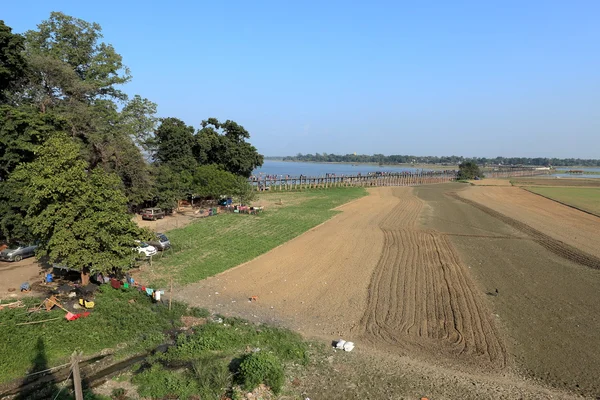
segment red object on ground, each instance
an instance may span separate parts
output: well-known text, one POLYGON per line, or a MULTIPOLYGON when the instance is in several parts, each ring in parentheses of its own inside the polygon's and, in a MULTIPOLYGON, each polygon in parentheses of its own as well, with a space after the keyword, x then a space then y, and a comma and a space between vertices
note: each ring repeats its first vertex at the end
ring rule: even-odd
POLYGON ((120 289, 122 285, 122 282, 116 279, 112 278, 111 278, 110 282, 111 286, 115 289, 120 289))
POLYGON ((73 321, 80 318, 84 318, 89 316, 90 314, 90 312, 86 312, 77 314, 74 314, 70 312, 68 312, 65 316, 65 318, 69 321, 73 321))

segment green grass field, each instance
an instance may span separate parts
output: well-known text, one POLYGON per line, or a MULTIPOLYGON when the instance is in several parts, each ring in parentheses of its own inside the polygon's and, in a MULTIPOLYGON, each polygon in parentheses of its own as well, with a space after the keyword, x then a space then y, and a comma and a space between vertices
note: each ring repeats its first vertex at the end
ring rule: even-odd
POLYGON ((156 284, 163 285, 167 282, 167 278, 172 276, 174 281, 181 284, 196 282, 248 261, 301 234, 334 216, 337 212, 333 208, 365 195, 366 189, 358 187, 350 188, 335 188, 302 192, 283 192, 262 194, 254 204, 268 204, 265 211, 258 215, 222 214, 200 220, 185 227, 168 232, 169 238, 174 247, 172 252, 167 252, 162 260, 154 263, 153 269, 156 274, 153 280, 156 284), (280 200, 282 204, 276 205, 280 200))
POLYGON ((578 208, 600 216, 600 188, 559 187, 527 187, 527 190, 544 196, 552 199, 578 208))
POLYGON ((29 298, 24 299, 28 307, 0 310, 0 383, 67 362, 73 351, 80 350, 86 355, 96 354, 104 349, 126 344, 122 349, 119 355, 124 356, 153 348, 167 339, 164 331, 181 325, 180 319, 182 315, 209 315, 207 311, 196 309, 188 310, 186 305, 174 302, 171 312, 166 305, 153 304, 149 296, 135 289, 123 290, 116 290, 104 284, 97 293, 95 300, 96 304, 89 317, 69 322, 64 318, 65 312, 56 307, 50 312, 43 311, 28 313, 27 308, 38 306, 42 300, 29 298), (53 320, 36 324, 18 325, 24 323, 47 320, 53 320))

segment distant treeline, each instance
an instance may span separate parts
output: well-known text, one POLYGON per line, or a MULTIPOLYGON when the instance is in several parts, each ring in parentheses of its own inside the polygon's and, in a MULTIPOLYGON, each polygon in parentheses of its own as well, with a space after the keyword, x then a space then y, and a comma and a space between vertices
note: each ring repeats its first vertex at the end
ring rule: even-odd
POLYGON ((480 165, 521 165, 544 166, 600 166, 600 159, 550 158, 499 157, 493 158, 479 157, 445 156, 423 156, 401 155, 392 155, 386 156, 382 154, 366 155, 357 155, 353 154, 339 155, 322 153, 308 154, 303 155, 299 153, 295 156, 290 156, 279 158, 285 161, 322 162, 340 162, 363 163, 394 164, 430 164, 457 165, 466 161, 472 161, 480 165))

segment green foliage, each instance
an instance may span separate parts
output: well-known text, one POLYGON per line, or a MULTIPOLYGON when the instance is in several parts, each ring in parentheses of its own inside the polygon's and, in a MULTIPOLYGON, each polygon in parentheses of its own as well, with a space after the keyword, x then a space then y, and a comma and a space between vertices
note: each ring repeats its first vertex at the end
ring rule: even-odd
MULTIPOLYGON (((2 329, 2 339, 0 343, 0 383, 25 375, 35 359, 40 356, 36 351, 36 342, 43 339, 44 355, 49 367, 66 363, 74 350, 82 350, 87 355, 94 354, 104 349, 124 344, 128 344, 120 351, 122 356, 151 349, 164 342, 167 338, 163 332, 174 327, 180 326, 180 317, 188 313, 186 305, 174 302, 171 312, 166 305, 152 303, 151 298, 138 290, 130 289, 115 290, 108 285, 102 285, 97 293, 95 300, 96 305, 89 317, 70 322, 64 319, 65 312, 56 308, 50 312, 27 314, 20 308, 3 310, 0 314, 0 325, 2 329), (15 326, 16 323, 44 320, 59 317, 59 319, 38 324, 15 326)), ((25 298, 27 308, 39 305, 41 299, 25 298)))
POLYGON ((18 165, 33 161, 38 147, 55 132, 65 128, 64 121, 51 114, 40 114, 31 107, 26 106, 16 107, 3 104, 0 108, 0 238, 29 240, 32 236, 24 223, 25 211, 29 200, 21 196, 19 188, 23 186, 8 181, 10 175, 18 165))
POLYGON ((214 218, 203 219, 183 228, 173 230, 169 232, 169 237, 175 247, 173 252, 165 255, 161 261, 155 262, 154 267, 156 272, 164 271, 174 275, 180 283, 195 282, 224 271, 258 256, 316 226, 338 213, 331 209, 366 194, 364 188, 354 187, 352 188, 336 188, 320 191, 308 191, 300 193, 275 193, 261 194, 261 199, 269 199, 273 202, 282 200, 284 205, 280 207, 273 206, 258 215, 224 214, 214 218))
POLYGON ((158 128, 155 133, 156 151, 153 158, 160 164, 167 165, 175 172, 179 173, 184 170, 193 171, 197 164, 197 162, 194 157, 192 149, 194 145, 194 128, 185 124, 184 122, 176 118, 163 118, 158 128))
POLYGON ((30 162, 35 158, 35 152, 40 145, 56 131, 62 131, 66 129, 65 121, 54 115, 48 114, 39 114, 34 108, 25 106, 21 107, 2 105, 0 108, 0 181, 4 181, 8 179, 9 174, 20 164, 30 162))
POLYGON ((202 358, 193 363, 193 371, 199 387, 199 391, 198 395, 203 399, 218 399, 224 394, 231 385, 232 379, 232 375, 229 369, 230 358, 212 354, 202 358))
POLYGON ((235 185, 234 192, 235 200, 242 204, 251 204, 251 202, 255 201, 258 197, 257 193, 255 189, 245 178, 241 177, 237 177, 235 185))
POLYGON ((37 83, 37 100, 46 105, 57 105, 61 103, 72 103, 72 101, 89 102, 101 98, 125 99, 126 95, 115 87, 129 81, 131 77, 127 68, 122 64, 122 58, 111 45, 98 41, 102 38, 101 27, 96 23, 92 23, 57 12, 52 12, 49 18, 38 25, 38 29, 26 32, 26 52, 34 71, 33 76, 37 83))
POLYGON ((233 387, 235 374, 243 375, 240 369, 240 362, 245 359, 248 349, 260 348, 260 353, 267 353, 276 359, 276 363, 260 359, 247 362, 247 374, 252 380, 259 376, 260 381, 272 385, 273 390, 280 390, 283 383, 283 367, 280 360, 305 365, 308 361, 308 347, 299 334, 284 329, 263 325, 256 325, 238 318, 225 318, 222 324, 216 323, 208 323, 195 328, 191 334, 179 334, 175 345, 166 353, 150 361, 151 367, 133 378, 133 382, 137 384, 141 395, 154 398, 169 396, 180 398, 187 398, 193 388, 201 398, 219 398, 233 387), (171 367, 166 370, 163 366, 171 367))
POLYGON ((23 56, 24 44, 24 40, 21 35, 13 34, 11 28, 5 25, 4 21, 0 20, 0 104, 5 103, 10 95, 10 91, 19 90, 19 83, 22 83, 27 71, 27 62, 23 56))
POLYGON ((476 177, 482 177, 482 174, 478 165, 471 161, 460 163, 459 167, 458 180, 470 180, 476 177))
POLYGON ((193 182, 193 176, 188 170, 178 171, 174 170, 169 164, 155 165, 153 167, 153 171, 155 183, 155 195, 158 200, 157 206, 166 209, 172 209, 176 208, 180 199, 186 198, 188 193, 192 190, 193 182))
POLYGON ((240 380, 243 384, 246 390, 252 390, 262 383, 267 384, 275 394, 280 392, 284 382, 285 377, 282 365, 278 358, 272 354, 263 351, 259 351, 246 356, 241 363, 239 368, 240 380))
POLYGON ((188 399, 199 392, 199 386, 194 380, 190 378, 190 374, 185 372, 177 373, 167 370, 159 364, 153 364, 151 368, 137 375, 133 378, 133 382, 138 386, 138 394, 143 397, 147 398, 160 399, 169 397, 180 399, 188 399))
POLYGON ((153 137, 158 119, 154 116, 157 112, 157 104, 136 94, 122 110, 122 115, 124 126, 128 129, 130 137, 134 138, 136 144, 145 150, 149 150, 153 143, 153 137))
POLYGON ((213 164, 218 165, 227 171, 233 174, 248 178, 254 169, 262 165, 264 160, 263 156, 259 154, 254 146, 244 140, 251 138, 249 132, 242 126, 231 120, 221 123, 215 118, 210 118, 202 122, 202 129, 199 130, 196 136, 197 144, 195 150, 195 156, 201 164, 213 164))
POLYGON ((340 155, 323 153, 324 154, 302 154, 300 153, 295 156, 279 157, 274 158, 286 161, 325 162, 379 163, 384 164, 439 164, 448 166, 452 169, 459 164, 468 161, 472 161, 479 165, 502 165, 506 166, 510 165, 539 166, 600 166, 600 159, 581 159, 569 158, 565 159, 538 157, 534 158, 520 157, 497 157, 493 158, 479 157, 470 158, 461 156, 440 156, 392 155, 386 156, 382 154, 367 155, 355 154, 340 155))
POLYGON ((81 270, 87 267, 99 271, 109 271, 115 268, 120 269, 130 266, 135 254, 132 249, 140 230, 127 214, 125 197, 120 189, 120 180, 113 174, 107 173, 99 168, 89 171, 86 162, 80 159, 78 146, 65 136, 57 134, 40 147, 37 159, 29 164, 18 167, 13 174, 10 181, 21 184, 21 196, 29 200, 25 221, 34 236, 40 240, 38 256, 47 256, 50 262, 64 263, 71 268, 81 270))

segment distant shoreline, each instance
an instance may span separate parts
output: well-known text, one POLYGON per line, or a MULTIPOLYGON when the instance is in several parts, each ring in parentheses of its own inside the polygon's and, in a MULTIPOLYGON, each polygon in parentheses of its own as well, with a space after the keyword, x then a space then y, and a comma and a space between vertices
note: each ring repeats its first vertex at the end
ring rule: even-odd
POLYGON ((335 164, 358 165, 365 165, 378 166, 382 168, 391 167, 405 167, 421 169, 458 169, 458 165, 448 165, 426 164, 382 164, 371 162, 349 162, 341 161, 337 162, 317 161, 308 161, 286 160, 280 159, 265 159, 265 161, 274 161, 294 163, 300 163, 323 164, 335 164))

